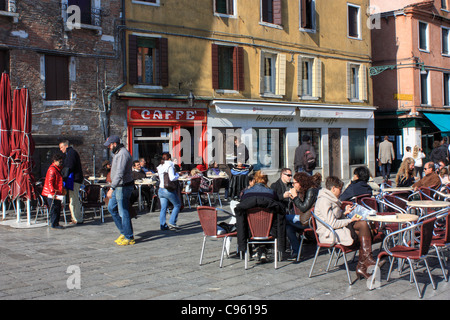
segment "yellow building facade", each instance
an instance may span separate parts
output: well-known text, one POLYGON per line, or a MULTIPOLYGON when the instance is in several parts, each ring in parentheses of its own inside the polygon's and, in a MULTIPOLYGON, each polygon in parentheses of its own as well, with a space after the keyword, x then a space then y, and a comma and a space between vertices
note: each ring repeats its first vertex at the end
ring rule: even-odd
POLYGON ((310 136, 317 155, 317 170, 324 176, 333 175, 346 179, 350 177, 354 166, 365 165, 375 171, 373 112, 371 82, 368 73, 371 61, 370 30, 368 26, 368 0, 348 1, 306 0, 223 0, 171 1, 159 0, 147 1, 127 0, 125 4, 125 37, 127 82, 117 95, 128 100, 127 121, 128 142, 134 157, 146 157, 156 164, 156 153, 170 151, 180 163, 212 162, 225 163, 237 162, 232 152, 234 137, 238 137, 249 149, 249 158, 242 161, 275 175, 283 167, 294 169, 294 153, 303 136, 310 136), (187 146, 187 135, 192 142, 187 146))

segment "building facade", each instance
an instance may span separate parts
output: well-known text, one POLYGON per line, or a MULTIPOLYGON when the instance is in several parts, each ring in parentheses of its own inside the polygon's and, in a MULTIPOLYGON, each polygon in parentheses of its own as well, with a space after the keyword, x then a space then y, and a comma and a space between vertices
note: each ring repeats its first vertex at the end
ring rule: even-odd
POLYGON ((429 155, 434 140, 439 140, 450 131, 450 126, 446 125, 450 121, 449 98, 450 53, 449 42, 450 18, 450 3, 446 0, 412 1, 400 1, 370 0, 375 10, 379 24, 377 28, 372 29, 373 67, 371 71, 372 75, 374 96, 374 103, 378 108, 375 118, 376 136, 380 137, 387 134, 396 141, 396 150, 399 158, 407 146, 413 147, 417 145, 423 148, 425 154, 429 155))
POLYGON ((83 169, 86 174, 94 174, 94 168, 100 169, 102 159, 109 158, 103 145, 110 126, 114 128, 114 119, 109 121, 111 105, 121 104, 113 95, 114 89, 122 83, 121 50, 119 39, 120 14, 122 9, 121 0, 56 0, 42 1, 20 0, 2 0, 0 6, 0 69, 8 71, 10 75, 12 88, 26 86, 31 94, 33 124, 32 133, 36 143, 34 174, 38 179, 45 176, 52 154, 58 150, 58 142, 66 138, 79 151, 83 165, 83 169))
POLYGON ((351 177, 354 166, 365 165, 375 172, 374 111, 371 80, 368 74, 371 60, 370 31, 366 22, 369 1, 275 0, 199 0, 193 5, 191 1, 181 0, 176 2, 160 0, 147 1, 129 0, 125 4, 126 72, 126 83, 116 95, 127 104, 127 125, 128 143, 134 158, 145 157, 156 166, 158 154, 168 150, 179 163, 197 163, 215 160, 219 163, 233 163, 233 143, 235 136, 244 142, 249 151, 248 163, 274 174, 284 167, 293 167, 294 153, 303 135, 310 135, 319 158, 317 170, 324 176, 333 175, 346 179, 351 177), (323 18, 332 16, 336 19, 323 18))

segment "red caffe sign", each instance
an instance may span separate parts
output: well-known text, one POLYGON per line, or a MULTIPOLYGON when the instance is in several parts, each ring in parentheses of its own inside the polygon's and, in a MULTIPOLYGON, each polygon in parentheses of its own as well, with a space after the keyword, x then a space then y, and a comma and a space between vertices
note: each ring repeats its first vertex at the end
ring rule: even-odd
POLYGON ((198 109, 177 109, 155 108, 129 108, 129 120, 132 121, 206 121, 206 110, 198 109))

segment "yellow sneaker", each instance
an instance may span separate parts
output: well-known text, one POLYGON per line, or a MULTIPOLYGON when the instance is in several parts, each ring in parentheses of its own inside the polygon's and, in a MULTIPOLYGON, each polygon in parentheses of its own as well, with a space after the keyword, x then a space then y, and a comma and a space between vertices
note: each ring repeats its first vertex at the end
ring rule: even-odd
POLYGON ((121 242, 125 239, 125 236, 121 234, 115 241, 115 243, 119 244, 121 242))
POLYGON ((121 242, 117 243, 118 245, 123 246, 129 245, 133 245, 135 244, 135 240, 133 239, 126 239, 124 238, 121 242))

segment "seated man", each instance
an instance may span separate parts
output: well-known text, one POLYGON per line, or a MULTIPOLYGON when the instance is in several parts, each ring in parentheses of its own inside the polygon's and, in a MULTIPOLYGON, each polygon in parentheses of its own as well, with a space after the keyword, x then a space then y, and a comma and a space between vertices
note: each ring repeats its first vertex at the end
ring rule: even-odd
POLYGON ((416 191, 421 187, 432 187, 432 188, 440 186, 441 182, 439 175, 435 172, 435 166, 433 162, 427 162, 424 166, 424 177, 412 185, 412 186, 415 192, 416 191))
POLYGON ((270 188, 275 191, 277 195, 280 202, 284 205, 287 210, 289 209, 290 199, 290 195, 289 191, 292 187, 292 171, 288 168, 282 168, 280 178, 275 182, 271 184, 270 188))
MULTIPOLYGON (((133 180, 137 180, 146 178, 146 174, 141 168, 141 166, 140 161, 136 160, 134 162, 133 160, 132 174, 133 180)), ((145 199, 147 203, 148 207, 149 210, 152 199, 152 190, 150 186, 146 185, 142 185, 141 188, 141 193, 142 195, 145 199)), ((138 199, 139 195, 139 191, 137 187, 133 190, 130 200, 131 205, 135 203, 138 199)))

